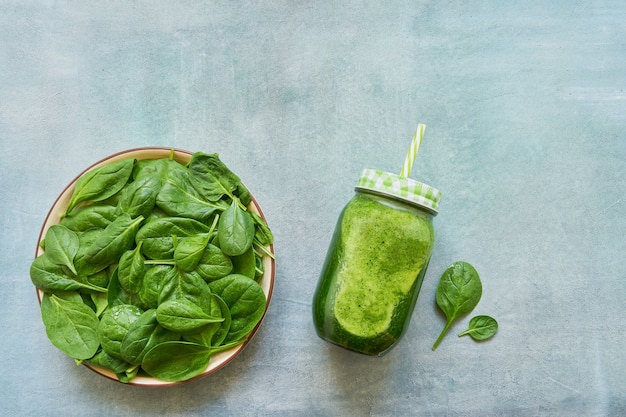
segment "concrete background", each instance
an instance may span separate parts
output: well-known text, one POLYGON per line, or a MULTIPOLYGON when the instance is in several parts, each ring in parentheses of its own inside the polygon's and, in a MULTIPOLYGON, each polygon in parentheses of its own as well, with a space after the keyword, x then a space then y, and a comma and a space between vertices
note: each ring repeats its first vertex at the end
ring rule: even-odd
POLYGON ((5 0, 0 5, 0 253, 0 368, 0 402, 5 415, 96 416, 619 416, 626 414, 626 259, 626 2, 622 0, 570 1, 258 1, 104 1, 92 2, 5 0), (146 145, 172 146, 193 151, 217 152, 254 192, 276 236, 277 270, 274 296, 263 326, 241 357, 213 376, 171 389, 147 389, 124 386, 79 367, 48 343, 28 271, 44 216, 64 186, 88 165, 114 152, 146 145), (438 241, 409 330, 399 346, 383 358, 363 357, 337 348, 316 338, 311 319, 311 299, 337 216, 350 197, 361 168, 370 167, 398 173, 417 123, 429 126, 412 176, 442 190, 443 197, 435 224, 438 241), (484 344, 456 337, 472 316, 461 319, 434 353, 430 348, 445 323, 433 300, 438 278, 448 264, 461 259, 474 264, 481 276, 485 292, 473 314, 490 314, 500 322, 498 335, 484 344))

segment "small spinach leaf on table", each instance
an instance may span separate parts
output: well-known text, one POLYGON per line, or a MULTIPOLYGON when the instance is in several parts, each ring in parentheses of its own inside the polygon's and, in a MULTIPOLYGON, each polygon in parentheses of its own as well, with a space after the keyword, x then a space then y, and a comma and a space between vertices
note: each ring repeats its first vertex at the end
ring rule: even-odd
POLYGON ((478 274, 474 267, 467 262, 457 261, 448 267, 442 275, 436 291, 436 303, 446 316, 447 320, 444 328, 432 348, 432 350, 435 350, 455 320, 471 312, 479 302, 482 294, 482 285, 478 274))
POLYGON ((485 340, 491 337, 496 333, 498 329, 498 325, 497 321, 493 318, 489 316, 484 315, 480 315, 474 317, 470 320, 468 329, 462 332, 458 336, 460 337, 466 335, 470 335, 473 339, 478 341, 485 340))
POLYGON ((100 344, 97 331, 99 321, 94 311, 86 305, 81 302, 63 299, 56 296, 45 294, 42 300, 41 309, 42 318, 48 337, 55 346, 70 357, 79 360, 84 360, 93 357, 100 344))
POLYGON ((135 159, 128 159, 104 165, 87 172, 79 177, 75 184, 74 190, 67 207, 66 214, 70 213, 77 204, 87 201, 102 201, 114 195, 121 190, 128 181, 132 172, 135 159))

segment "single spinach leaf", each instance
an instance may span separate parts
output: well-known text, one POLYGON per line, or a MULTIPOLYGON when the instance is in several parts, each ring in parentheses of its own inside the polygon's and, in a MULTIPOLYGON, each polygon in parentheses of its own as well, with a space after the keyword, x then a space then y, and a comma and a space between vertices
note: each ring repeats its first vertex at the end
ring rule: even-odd
POLYGON ((146 222, 139 230, 135 238, 137 243, 143 241, 142 251, 145 256, 151 259, 173 259, 174 247, 172 236, 182 237, 195 235, 201 233, 207 233, 211 230, 209 226, 193 219, 177 217, 162 217, 146 222))
POLYGON ((124 187, 121 192, 117 207, 120 212, 129 214, 132 219, 140 216, 147 217, 152 213, 156 202, 157 195, 161 187, 161 183, 158 177, 146 176, 135 180, 124 187))
POLYGON ((237 256, 246 252, 252 245, 254 237, 254 226, 253 221, 249 214, 239 206, 238 199, 235 198, 228 209, 223 212, 219 219, 217 231, 220 248, 227 256, 237 256))
POLYGON ((209 324, 223 321, 223 317, 212 317, 205 313, 202 308, 186 298, 170 299, 164 302, 159 305, 156 311, 156 317, 159 324, 169 330, 180 333, 187 333, 196 331, 209 324))
POLYGON ((232 273, 246 276, 254 280, 256 273, 256 262, 254 248, 251 246, 247 251, 242 254, 231 258, 233 266, 233 270, 232 273))
POLYGON ((192 236, 179 238, 178 243, 174 251, 174 260, 178 268, 184 271, 189 272, 194 270, 200 261, 209 242, 209 234, 200 234, 192 236))
POLYGON ((215 294, 211 294, 214 299, 214 304, 216 304, 220 307, 221 314, 224 319, 220 326, 214 334, 211 340, 211 346, 219 346, 223 344, 230 330, 232 319, 229 307, 222 298, 215 294))
POLYGON ((220 297, 226 304, 229 308, 231 317, 231 324, 228 334, 224 340, 226 344, 239 340, 241 340, 251 332, 261 320, 264 314, 266 306, 266 299, 262 287, 255 281, 245 276, 236 274, 232 274, 223 278, 210 282, 209 286, 212 292, 220 297))
POLYGON ((87 261, 93 264, 111 264, 118 261, 121 255, 127 250, 131 248, 135 240, 135 236, 141 225, 144 218, 140 216, 134 219, 127 214, 122 214, 106 227, 90 246, 86 252, 87 261))
POLYGON ((203 372, 208 366, 213 350, 209 347, 194 343, 182 341, 171 341, 159 344, 152 348, 144 357, 142 364, 144 371, 153 377, 157 378, 164 381, 174 382, 187 380, 196 376, 203 372))
POLYGON ((142 301, 138 294, 133 294, 125 290, 119 282, 118 274, 118 270, 116 267, 109 281, 107 292, 107 300, 110 307, 121 305, 130 304, 137 306, 142 309, 146 309, 146 305, 142 301))
POLYGON ((482 294, 482 285, 478 274, 474 267, 468 263, 463 261, 457 261, 450 265, 444 272, 441 277, 436 293, 436 303, 446 316, 447 320, 446 324, 440 335, 433 346, 432 350, 435 350, 455 320, 471 312, 479 302, 482 294))
POLYGON ((120 382, 128 382, 137 374, 138 367, 120 359, 112 357, 102 350, 100 350, 94 357, 87 361, 87 364, 96 366, 108 369, 114 372, 117 376, 120 382))
POLYGON ((66 227, 61 225, 53 225, 46 231, 45 240, 46 246, 45 250, 50 261, 58 265, 65 265, 71 270, 73 274, 77 275, 77 272, 74 266, 74 259, 79 249, 80 242, 77 234, 66 227))
POLYGON ((206 154, 198 152, 193 154, 188 166, 191 182, 204 198, 210 201, 216 202, 226 195, 232 199, 235 198, 233 192, 238 188, 241 183, 240 178, 231 171, 219 158, 218 154, 206 154))
POLYGON ((46 295, 42 298, 41 312, 47 335, 50 340, 56 347, 69 356, 78 360, 88 359, 95 355, 100 344, 97 332, 99 321, 93 310, 81 302, 66 300, 53 295, 46 295))
POLYGON ((210 309, 207 315, 214 317, 219 317, 223 319, 222 321, 209 324, 200 329, 196 332, 183 334, 184 340, 208 346, 215 346, 215 343, 220 344, 223 339, 222 334, 225 337, 230 326, 230 313, 226 304, 215 294, 211 294, 211 300, 210 309))
POLYGON ((201 259, 196 267, 196 271, 204 280, 209 281, 221 278, 229 274, 233 271, 233 262, 230 257, 229 257, 222 252, 220 248, 212 244, 208 244, 201 259))
POLYGON ((103 270, 98 272, 94 274, 87 276, 87 281, 92 284, 103 288, 107 288, 109 284, 110 277, 110 273, 108 269, 103 270))
POLYGON ((132 172, 135 159, 128 159, 104 165, 89 171, 84 174, 76 181, 75 186, 66 211, 66 214, 70 213, 75 206, 80 203, 86 201, 102 201, 112 196, 121 190, 128 181, 132 172))
POLYGON ((195 272, 186 272, 182 271, 177 268, 171 268, 166 274, 161 285, 161 291, 159 295, 159 305, 169 300, 174 300, 184 298, 199 306, 205 313, 209 314, 211 310, 211 291, 207 283, 195 272))
POLYGON ((81 290, 99 292, 106 292, 105 288, 98 287, 89 283, 78 276, 74 276, 69 269, 65 268, 50 261, 46 253, 44 253, 36 258, 31 264, 30 269, 30 275, 32 283, 39 289, 46 292, 67 291, 72 291, 81 290))
POLYGON ((161 159, 149 160, 141 160, 136 163, 133 172, 133 177, 137 180, 147 177, 154 177, 159 179, 162 186, 169 178, 187 177, 188 173, 187 168, 181 164, 170 158, 159 158, 161 159))
POLYGON ((100 320, 98 327, 98 334, 101 346, 104 351, 111 356, 123 360, 121 353, 121 345, 123 340, 132 324, 140 317, 143 311, 136 306, 128 304, 113 306, 106 311, 100 320))
POLYGON ((119 261, 118 268, 118 278, 120 283, 124 290, 132 294, 137 294, 141 287, 141 281, 144 275, 145 261, 141 252, 142 241, 136 247, 123 253, 119 261))
POLYGON ((189 182, 187 178, 168 178, 158 194, 156 201, 157 206, 167 213, 172 216, 191 218, 205 223, 217 210, 222 211, 228 206, 223 202, 210 202, 203 198, 189 182))
POLYGON ((102 233, 104 229, 91 229, 78 233, 79 241, 80 242, 79 249, 73 261, 79 276, 93 276, 104 271, 109 267, 109 263, 93 263, 89 261, 87 254, 91 246, 102 233))
POLYGON ((249 213, 252 218, 254 224, 255 230, 255 238, 257 242, 261 245, 267 246, 272 244, 274 240, 274 236, 266 222, 261 216, 251 211, 249 213))
POLYGON ((103 229, 117 217, 115 206, 104 204, 93 204, 79 207, 72 211, 72 213, 61 220, 60 224, 76 232, 82 232, 94 228, 103 229))
POLYGON ((493 318, 489 316, 484 315, 480 315, 472 318, 469 323, 469 328, 458 335, 460 337, 465 335, 469 335, 475 340, 485 340, 491 337, 496 333, 498 329, 498 325, 497 321, 493 318))
POLYGON ((97 317, 101 317, 101 316, 106 310, 109 307, 108 302, 108 294, 99 292, 100 293, 89 293, 89 299, 90 299, 97 317))
POLYGON ((159 303, 159 297, 165 284, 171 279, 170 274, 175 273, 175 268, 168 265, 154 265, 147 269, 143 277, 138 295, 142 303, 149 308, 156 309, 159 303))
POLYGON ((180 335, 166 329, 158 324, 156 310, 150 309, 142 314, 137 320, 132 323, 122 341, 120 348, 120 352, 123 359, 128 362, 135 365, 140 365, 146 353, 156 345, 168 341, 174 341, 179 339, 180 335))

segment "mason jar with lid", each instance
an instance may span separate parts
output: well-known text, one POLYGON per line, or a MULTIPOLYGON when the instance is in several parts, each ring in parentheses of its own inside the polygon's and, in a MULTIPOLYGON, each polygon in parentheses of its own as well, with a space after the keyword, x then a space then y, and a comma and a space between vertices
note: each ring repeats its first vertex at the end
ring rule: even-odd
POLYGON ((382 355, 395 345, 407 329, 424 277, 434 245, 433 217, 437 214, 441 193, 436 189, 412 179, 378 170, 364 169, 358 181, 354 196, 345 207, 339 216, 313 300, 313 317, 317 334, 325 340, 351 350, 370 355, 382 355))

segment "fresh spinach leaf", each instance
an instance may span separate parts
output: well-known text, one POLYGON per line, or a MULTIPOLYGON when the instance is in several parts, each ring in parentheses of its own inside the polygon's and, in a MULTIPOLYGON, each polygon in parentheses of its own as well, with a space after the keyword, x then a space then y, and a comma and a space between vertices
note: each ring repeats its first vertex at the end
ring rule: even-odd
POLYGON ((127 362, 121 359, 115 358, 109 355, 101 349, 95 356, 87 361, 88 364, 108 369, 114 372, 121 382, 129 382, 137 373, 138 367, 127 362))
POLYGON ((189 182, 187 178, 168 178, 158 194, 156 201, 157 206, 170 215, 174 216, 191 218, 205 223, 215 212, 224 210, 228 205, 223 202, 210 202, 203 198, 189 182))
POLYGON ((210 310, 211 296, 210 298, 211 291, 207 283, 195 272, 186 272, 182 271, 177 268, 171 268, 164 277, 159 296, 159 305, 169 300, 184 298, 201 307, 207 314, 210 310))
POLYGON ((45 250, 50 261, 58 265, 62 265, 66 266, 71 270, 73 274, 77 275, 77 272, 74 266, 74 258, 78 251, 80 242, 77 234, 66 227, 61 225, 52 225, 47 231, 45 237, 46 246, 45 250))
POLYGON ((196 234, 209 232, 210 227, 194 219, 178 217, 164 217, 155 219, 144 224, 137 233, 135 239, 137 243, 143 241, 142 251, 145 256, 151 259, 173 259, 174 249, 173 236, 181 237, 192 236, 196 234))
POLYGON ((266 299, 262 288, 257 282, 245 276, 236 274, 232 274, 223 278, 210 282, 209 286, 212 292, 220 297, 226 304, 229 308, 231 316, 231 324, 228 334, 224 340, 224 344, 242 339, 253 330, 263 317, 266 305, 266 299))
POLYGON ((237 197, 235 198, 228 209, 224 211, 219 219, 217 231, 220 248, 227 256, 237 256, 246 252, 252 245, 254 237, 254 226, 253 221, 249 214, 239 206, 237 197))
POLYGON ((155 206, 157 195, 161 187, 161 183, 159 177, 146 176, 135 180, 127 185, 121 190, 121 194, 117 206, 118 211, 128 214, 131 218, 135 218, 141 216, 145 218, 151 214, 155 206))
POLYGON ((220 248, 212 244, 208 244, 195 270, 204 280, 209 281, 221 278, 229 274, 233 271, 233 262, 230 257, 229 257, 222 252, 220 248))
POLYGON ((154 377, 164 381, 174 382, 187 380, 201 374, 208 366, 213 350, 209 347, 194 343, 182 341, 171 341, 159 344, 154 347, 145 355, 141 365, 145 372, 154 377))
POLYGON ((246 276, 249 278, 254 279, 256 274, 256 262, 254 248, 250 247, 247 251, 240 255, 231 257, 233 268, 232 273, 246 276))
POLYGON ((241 183, 240 178, 231 171, 219 158, 218 154, 206 154, 198 152, 193 155, 188 166, 190 173, 190 180, 193 185, 206 200, 215 202, 219 200, 225 195, 234 200, 235 197, 233 193, 241 183))
POLYGON ((272 244, 274 240, 274 236, 266 222, 261 216, 251 211, 249 213, 252 218, 255 230, 255 238, 258 243, 262 246, 266 246, 272 244))
POLYGON ((156 309, 159 303, 159 296, 161 293, 165 284, 171 279, 169 275, 174 273, 175 269, 171 266, 167 265, 154 265, 147 269, 141 282, 141 287, 138 293, 138 295, 142 303, 149 308, 156 309))
POLYGON ((121 350, 122 341, 128 332, 133 322, 137 321, 143 312, 139 307, 128 304, 114 306, 108 309, 101 318, 98 327, 98 334, 101 346, 106 353, 115 358, 122 359, 121 350))
POLYGON ((436 293, 436 303, 446 316, 447 320, 446 324, 440 335, 431 349, 435 350, 455 320, 471 312, 479 302, 482 294, 482 285, 478 274, 474 267, 468 263, 463 261, 457 261, 448 267, 442 275, 436 293))
POLYGON ((160 304, 156 311, 156 317, 159 324, 169 330, 180 333, 187 333, 196 331, 209 324, 223 321, 223 317, 212 317, 205 313, 202 308, 186 298, 179 298, 166 301, 160 304))
POLYGON ((209 324, 203 327, 198 332, 182 334, 184 340, 208 346, 215 346, 221 344, 230 327, 230 313, 225 303, 216 294, 210 294, 211 300, 210 309, 208 313, 209 316, 222 318, 222 321, 209 324))
POLYGON ((129 363, 136 365, 140 365, 146 353, 155 346, 163 342, 179 340, 180 335, 164 328, 157 322, 157 314, 155 309, 149 309, 142 314, 139 318, 132 323, 122 341, 120 348, 120 353, 123 359, 129 363))
POLYGON ((174 260, 178 268, 187 272, 193 271, 197 266, 203 256, 206 247, 207 247, 209 240, 209 234, 199 234, 194 236, 184 237, 179 239, 174 252, 174 260))
POLYGON ((51 262, 45 253, 34 259, 30 267, 30 275, 32 283, 39 289, 46 292, 69 291, 73 291, 80 290, 98 292, 106 292, 105 288, 98 287, 89 283, 78 276, 74 276, 69 269, 51 262))
POLYGON ((91 358, 96 352, 100 344, 97 332, 99 321, 94 311, 83 303, 60 298, 55 295, 46 295, 42 298, 41 311, 42 317, 46 332, 51 342, 60 350, 74 359, 81 360, 91 358))
POLYGON ((79 276, 93 276, 104 271, 109 267, 109 263, 92 263, 87 254, 91 246, 105 229, 90 229, 83 232, 78 233, 79 241, 79 249, 73 261, 79 276))
POLYGON ((136 247, 123 253, 119 260, 118 269, 118 278, 121 285, 126 291, 132 294, 137 294, 141 287, 141 281, 144 275, 145 263, 141 250, 142 242, 140 242, 136 247))
POLYGON ((65 217, 61 220, 60 224, 76 232, 83 232, 87 230, 95 228, 99 229, 103 229, 117 217, 115 206, 104 204, 94 204, 78 207, 73 210, 71 214, 65 217))
POLYGON ((469 328, 458 335, 460 337, 466 335, 470 335, 473 339, 478 341, 485 340, 491 337, 496 333, 498 329, 498 325, 497 321, 493 318, 489 316, 484 315, 480 315, 472 318, 469 323, 469 328))
POLYGON ((76 182, 73 192, 67 207, 66 214, 70 213, 77 204, 87 201, 102 201, 112 196, 122 189, 129 179, 135 162, 134 158, 120 161, 103 165, 87 172, 80 177, 76 182))
POLYGON ((93 264, 111 264, 117 261, 124 252, 131 248, 135 240, 135 236, 141 225, 144 218, 141 216, 133 219, 127 214, 122 214, 117 218, 102 231, 86 251, 87 261, 93 264))
POLYGON ((147 307, 142 301, 139 295, 128 292, 123 288, 119 281, 118 267, 117 269, 116 267, 109 281, 107 292, 107 300, 110 307, 128 304, 137 306, 143 310, 147 307))

